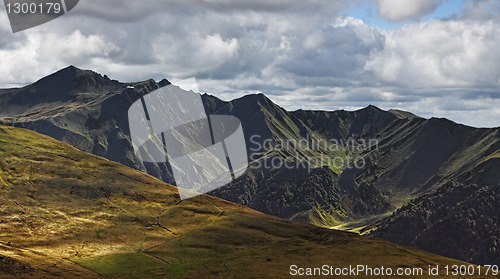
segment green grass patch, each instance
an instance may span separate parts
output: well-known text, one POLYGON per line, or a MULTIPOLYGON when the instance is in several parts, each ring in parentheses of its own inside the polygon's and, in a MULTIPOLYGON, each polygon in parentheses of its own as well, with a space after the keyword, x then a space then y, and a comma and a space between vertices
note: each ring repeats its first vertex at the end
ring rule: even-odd
POLYGON ((392 212, 388 212, 379 215, 371 216, 364 218, 345 222, 335 226, 331 228, 334 229, 352 232, 359 234, 366 234, 370 232, 370 231, 371 230, 367 228, 369 227, 378 221, 386 217, 392 216, 392 212))
MULTIPOLYGON (((332 214, 328 211, 318 206, 317 206, 313 208, 313 214, 312 223, 318 226, 325 227, 331 227, 339 224, 341 221, 339 217, 332 214)), ((344 215, 340 212, 335 212, 339 215, 344 215)))
POLYGON ((144 253, 148 255, 165 261, 165 266, 168 266, 165 270, 164 277, 159 278, 171 278, 175 279, 177 278, 181 278, 189 271, 193 269, 193 266, 188 263, 186 263, 181 259, 186 256, 190 259, 194 261, 200 262, 204 257, 206 260, 206 255, 198 253, 194 253, 191 255, 187 255, 186 251, 182 248, 178 248, 174 255, 170 254, 172 253, 161 251, 147 251, 144 253), (169 259, 170 263, 166 264, 166 260, 169 259), (175 260, 170 259, 174 257, 175 260))
POLYGON ((87 259, 80 259, 74 260, 74 262, 103 276, 109 276, 120 275, 129 278, 164 278, 168 274, 170 269, 177 270, 178 266, 169 266, 165 263, 159 260, 154 259, 142 254, 120 254, 116 255, 112 255, 87 259))

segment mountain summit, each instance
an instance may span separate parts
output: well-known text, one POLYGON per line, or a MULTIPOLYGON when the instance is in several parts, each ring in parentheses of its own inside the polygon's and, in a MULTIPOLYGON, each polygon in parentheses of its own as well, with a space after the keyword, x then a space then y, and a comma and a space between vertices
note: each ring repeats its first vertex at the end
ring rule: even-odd
POLYGON ((70 66, 48 76, 43 78, 32 84, 21 88, 6 90, 1 90, 0 93, 4 107, 11 105, 29 108, 42 103, 53 103, 58 102, 63 103, 68 102, 81 101, 112 90, 116 90, 121 84, 97 73, 92 71, 79 69, 73 66, 70 66))
POLYGON ((107 87, 119 85, 119 81, 112 81, 107 77, 90 70, 83 70, 78 68, 74 66, 69 66, 54 73, 38 81, 33 84, 34 86, 43 87, 50 87, 55 85, 53 84, 58 84, 64 87, 60 90, 70 89, 73 91, 89 89, 103 89, 107 87))

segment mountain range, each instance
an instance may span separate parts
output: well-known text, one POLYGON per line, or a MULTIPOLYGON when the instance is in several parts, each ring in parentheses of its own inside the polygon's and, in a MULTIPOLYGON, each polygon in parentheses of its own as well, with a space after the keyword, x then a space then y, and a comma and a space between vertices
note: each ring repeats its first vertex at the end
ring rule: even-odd
MULTIPOLYGON (((498 257, 500 202, 499 198, 500 140, 499 128, 484 129, 470 127, 440 118, 427 119, 399 110, 384 111, 372 105, 357 111, 286 111, 262 94, 249 95, 227 102, 207 93, 202 96, 207 114, 232 115, 240 119, 246 139, 250 165, 244 176, 208 194, 275 216, 312 223, 319 226, 339 228, 384 238, 391 241, 477 264, 494 264, 500 262, 498 257), (276 166, 273 162, 288 162, 276 166), (298 143, 306 143, 300 149, 298 143)), ((80 150, 97 155, 147 173, 170 184, 175 184, 168 163, 144 163, 135 156, 130 137, 127 114, 130 105, 148 93, 171 83, 166 80, 123 83, 94 72, 70 66, 25 87, 0 90, 0 122, 5 125, 30 129, 69 144, 80 150)))
MULTIPOLYGON (((363 237, 356 234, 328 229, 264 214, 239 205, 206 195, 202 195, 186 200, 181 200, 176 188, 142 172, 91 154, 83 152, 69 145, 29 130, 0 125, 0 278, 245 278, 289 278, 291 273, 300 268, 322 268, 326 265, 336 268, 346 268, 358 264, 372 268, 397 270, 409 267, 422 269, 422 274, 427 274, 428 266, 465 265, 466 263, 374 238, 363 237)), ((362 272, 344 278, 372 278, 362 272)), ((483 276, 487 269, 482 269, 483 275, 466 278, 496 278, 492 276, 483 276)), ((441 268, 438 278, 447 278, 445 271, 441 268)))

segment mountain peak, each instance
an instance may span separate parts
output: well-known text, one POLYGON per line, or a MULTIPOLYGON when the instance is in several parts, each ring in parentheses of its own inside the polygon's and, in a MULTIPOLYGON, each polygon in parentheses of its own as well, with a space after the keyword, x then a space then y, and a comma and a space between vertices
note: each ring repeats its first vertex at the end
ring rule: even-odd
POLYGON ((60 70, 61 71, 83 71, 83 70, 73 65, 71 65, 67 66, 67 67, 60 70))
POLYGON ((45 103, 68 102, 77 101, 91 96, 88 94, 99 95, 115 90, 121 86, 120 82, 111 80, 107 77, 90 70, 83 70, 71 65, 41 79, 30 85, 12 91, 10 95, 4 97, 9 99, 9 102, 14 103, 18 106, 29 108, 39 104, 45 103))
POLYGON ((163 80, 162 78, 162 80, 158 82, 158 84, 160 87, 164 87, 171 84, 171 82, 164 78, 163 80))
POLYGON ((59 71, 72 70, 82 70, 77 67, 73 65, 70 65, 66 67, 59 70, 59 71))
POLYGON ((111 80, 106 76, 90 70, 84 70, 71 65, 67 67, 60 70, 41 79, 33 84, 33 85, 45 87, 46 86, 50 87, 56 84, 60 87, 62 85, 68 86, 67 90, 68 89, 76 89, 80 88, 84 90, 93 89, 102 89, 109 86, 118 84, 119 82, 111 80))
POLYGON ((260 93, 256 94, 252 94, 246 95, 238 99, 236 99, 244 102, 248 107, 249 108, 253 106, 257 106, 263 109, 267 110, 271 110, 282 109, 264 94, 263 93, 260 93))
POLYGON ((84 70, 79 68, 72 65, 69 66, 58 71, 38 81, 42 81, 48 79, 52 80, 53 79, 61 79, 76 78, 81 79, 90 78, 88 77, 106 80, 109 80, 109 78, 98 73, 90 70, 84 70))
POLYGON ((384 111, 378 107, 374 105, 371 104, 369 105, 363 109, 361 110, 365 110, 378 111, 384 111))
POLYGON ((371 104, 366 107, 355 111, 353 112, 355 113, 372 114, 377 114, 382 112, 386 112, 386 111, 379 108, 371 104))
POLYGON ((259 93, 255 94, 251 94, 247 95, 249 99, 253 99, 259 102, 260 103, 266 103, 273 102, 263 93, 259 93))
POLYGON ((251 94, 245 95, 241 97, 234 100, 232 101, 242 101, 246 103, 259 104, 263 103, 262 102, 266 103, 269 101, 270 101, 263 93, 259 93, 257 94, 251 94))

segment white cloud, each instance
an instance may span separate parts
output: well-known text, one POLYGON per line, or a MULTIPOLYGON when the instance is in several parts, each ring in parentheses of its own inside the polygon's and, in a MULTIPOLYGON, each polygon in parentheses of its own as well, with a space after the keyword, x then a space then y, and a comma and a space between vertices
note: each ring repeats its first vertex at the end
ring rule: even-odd
POLYGON ((24 35, 8 35, 21 41, 15 44, 16 47, 7 47, 0 50, 0 74, 2 83, 15 84, 30 82, 34 81, 59 68, 64 67, 70 64, 93 64, 93 61, 102 58, 107 58, 115 52, 119 51, 119 47, 112 43, 106 41, 101 36, 95 35, 83 35, 79 29, 65 36, 54 33, 39 33, 31 31, 24 35))
POLYGON ((492 22, 444 21, 433 20, 428 22, 408 25, 387 35, 384 49, 373 53, 370 59, 366 64, 366 69, 374 72, 379 79, 390 84, 413 88, 441 88, 445 87, 488 88, 499 86, 497 78, 500 74, 500 54, 497 50, 500 40, 500 26, 492 22))
POLYGON ((389 21, 394 22, 401 22, 409 20, 413 20, 418 19, 435 11, 435 10, 442 0, 378 0, 378 15, 383 18, 389 21))
MULTIPOLYGON (((192 38, 192 44, 188 46, 190 48, 178 49, 171 54, 184 52, 187 54, 180 59, 176 61, 170 58, 164 60, 165 63, 173 62, 179 65, 188 65, 191 69, 189 72, 194 75, 201 72, 208 72, 216 69, 230 60, 237 59, 237 57, 239 46, 238 39, 234 38, 228 38, 226 39, 222 38, 220 34, 217 33, 208 35, 203 38, 198 37, 192 38)), ((185 47, 187 45, 180 44, 185 47)))
POLYGON ((82 34, 80 30, 76 30, 67 36, 60 37, 53 34, 48 34, 43 37, 43 42, 40 46, 40 56, 45 57, 55 57, 62 62, 67 63, 75 63, 80 64, 89 59, 98 58, 105 58, 121 50, 118 46, 111 42, 107 42, 102 36, 90 34, 86 36, 82 34))

